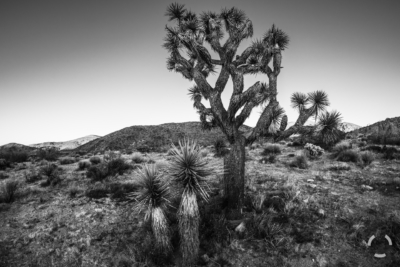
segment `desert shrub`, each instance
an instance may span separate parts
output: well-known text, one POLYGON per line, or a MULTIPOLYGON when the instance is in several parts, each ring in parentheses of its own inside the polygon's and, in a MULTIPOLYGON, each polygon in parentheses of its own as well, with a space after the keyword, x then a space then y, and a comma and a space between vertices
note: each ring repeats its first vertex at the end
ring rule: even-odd
POLYGON ((90 161, 91 164, 95 165, 101 163, 101 158, 97 156, 92 156, 94 157, 91 157, 89 161, 90 161))
POLYGON ((276 155, 269 155, 269 156, 261 158, 259 161, 259 162, 263 164, 268 163, 275 163, 276 161, 276 155))
POLYGON ((346 171, 351 170, 351 167, 348 165, 333 165, 329 167, 328 170, 335 171, 346 171))
POLYGON ((151 147, 146 144, 141 144, 137 146, 136 145, 136 150, 139 152, 143 153, 147 153, 151 152, 151 147))
POLYGON ((113 151, 106 151, 103 158, 104 162, 106 162, 106 163, 115 159, 121 158, 121 154, 117 152, 113 151))
POLYGON ((43 159, 49 161, 55 161, 58 159, 59 155, 59 150, 56 148, 41 148, 36 152, 36 156, 40 159, 43 159))
POLYGON ((333 156, 336 157, 340 154, 340 153, 349 149, 351 149, 351 145, 349 143, 345 142, 342 142, 337 144, 332 148, 333 156))
MULTIPOLYGON (((102 184, 95 184, 94 186, 90 187, 86 190, 85 194, 88 198, 92 198, 97 199, 107 197, 109 193, 109 189, 106 185, 102 184)), ((90 167, 98 167, 98 165, 94 166, 90 167)))
POLYGON ((121 175, 125 172, 133 168, 132 167, 132 166, 126 162, 123 158, 116 158, 112 160, 111 160, 108 162, 107 163, 108 175, 113 176, 117 174, 121 175))
POLYGON ((137 186, 135 184, 131 183, 111 183, 109 186, 109 193, 110 193, 112 198, 117 199, 125 199, 125 198, 129 192, 130 193, 134 192, 137 190, 137 186))
POLYGON ((363 150, 366 150, 371 151, 377 153, 381 153, 382 151, 382 147, 377 145, 370 145, 363 148, 363 150))
POLYGON ((281 147, 279 145, 273 144, 269 144, 271 145, 267 145, 264 149, 261 154, 263 156, 276 155, 281 153, 281 147))
POLYGON ((143 154, 138 153, 134 153, 132 156, 131 161, 132 159, 132 163, 134 163, 138 164, 146 162, 146 159, 141 155, 143 154))
POLYGON ((3 171, 0 171, 0 180, 3 180, 9 178, 9 175, 3 171))
POLYGON ((23 151, 8 151, 6 152, 1 152, 0 155, 0 159, 4 159, 9 162, 12 163, 19 163, 28 161, 28 153, 23 151))
POLYGON ((20 185, 18 181, 14 180, 8 180, 10 181, 6 181, 1 187, 0 193, 0 202, 10 203, 14 201, 15 200, 15 196, 20 185))
POLYGON ((72 164, 76 162, 76 159, 72 157, 63 157, 59 159, 60 164, 63 165, 72 164))
POLYGON ((53 164, 48 163, 50 164, 45 165, 40 168, 39 173, 40 174, 47 177, 47 178, 46 182, 42 185, 45 186, 51 185, 53 186, 57 184, 61 181, 61 179, 60 175, 61 175, 63 171, 64 170, 56 165, 57 164, 51 163, 53 164))
POLYGON ((383 154, 383 158, 388 160, 392 160, 396 158, 396 154, 399 152, 396 148, 392 147, 387 147, 385 146, 382 150, 383 154))
POLYGON ((300 140, 295 140, 292 142, 287 143, 287 146, 292 147, 300 147, 304 145, 300 140))
POLYGON ((358 148, 359 146, 361 148, 366 146, 367 144, 368 143, 364 141, 360 141, 358 144, 358 148))
POLYGON ((321 147, 308 143, 304 146, 304 150, 305 149, 307 155, 310 157, 317 157, 321 156, 324 152, 324 148, 323 150, 321 147))
POLYGON ((91 163, 87 161, 80 161, 78 164, 78 170, 83 170, 87 169, 91 167, 91 163))
POLYGON ((92 181, 103 181, 108 175, 108 168, 106 163, 99 163, 101 164, 94 165, 89 167, 86 173, 87 177, 92 179, 92 181))
POLYGON ((68 189, 68 194, 70 198, 75 198, 81 191, 81 189, 75 184, 71 185, 68 189))
POLYGON ((306 156, 302 154, 303 155, 299 155, 294 158, 293 161, 290 162, 289 166, 291 167, 295 167, 301 169, 307 169, 308 167, 308 161, 306 156))
POLYGON ((220 138, 218 138, 213 142, 213 146, 215 150, 215 155, 218 156, 225 156, 223 155, 227 154, 227 147, 225 142, 224 139, 220 138))
POLYGON ((42 179, 41 175, 38 173, 34 167, 32 167, 28 170, 30 171, 25 171, 24 174, 25 179, 26 183, 33 183, 37 181, 42 179))
POLYGON ((353 162, 355 163, 360 162, 360 155, 357 151, 353 150, 345 150, 341 152, 340 152, 337 158, 338 161, 345 162, 353 162))
POLYGON ((368 166, 369 165, 373 162, 375 158, 373 153, 368 151, 364 151, 366 152, 361 152, 360 154, 361 162, 362 162, 364 166, 368 166))
POLYGON ((6 160, 2 158, 0 158, 0 170, 5 170, 7 168, 11 167, 11 163, 6 160))

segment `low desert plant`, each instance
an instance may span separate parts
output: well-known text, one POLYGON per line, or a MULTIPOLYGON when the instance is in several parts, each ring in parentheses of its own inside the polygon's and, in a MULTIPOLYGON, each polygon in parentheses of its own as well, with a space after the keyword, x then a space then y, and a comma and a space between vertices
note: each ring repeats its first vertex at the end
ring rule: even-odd
POLYGON ((136 172, 138 179, 137 184, 138 190, 132 194, 132 195, 137 202, 136 207, 138 212, 144 211, 145 213, 144 220, 150 222, 156 243, 155 245, 163 252, 167 255, 172 249, 170 238, 170 230, 166 215, 166 211, 170 204, 170 196, 169 185, 167 181, 157 169, 154 165, 145 164, 143 168, 136 172))
POLYGON ((400 153, 399 152, 396 148, 392 147, 386 147, 386 146, 382 149, 383 153, 383 158, 388 160, 392 160, 398 157, 397 156, 396 154, 400 153))
POLYGON ((120 157, 109 161, 110 162, 107 162, 108 175, 113 176, 118 174, 121 175, 125 172, 133 168, 132 167, 132 166, 125 161, 122 157, 120 157))
POLYGON ((30 171, 25 171, 24 174, 25 179, 26 183, 33 183, 37 181, 42 179, 41 175, 38 173, 34 167, 32 167, 28 170, 30 171))
POLYGON ((259 162, 263 164, 270 163, 275 163, 276 161, 276 155, 269 155, 268 157, 264 157, 259 160, 259 162))
POLYGON ((263 156, 276 155, 281 153, 281 147, 279 145, 273 144, 269 144, 271 145, 267 145, 264 149, 261 154, 263 156))
POLYGON ((307 155, 312 158, 318 157, 322 155, 324 153, 324 149, 323 149, 320 147, 310 143, 307 143, 304 147, 305 150, 307 155))
POLYGON ((133 152, 132 158, 131 156, 132 163, 138 164, 146 162, 146 160, 141 153, 136 153, 138 152, 134 153, 133 152))
POLYGON ((72 164, 76 162, 76 159, 72 157, 61 157, 63 158, 59 158, 59 161, 61 165, 63 165, 72 164))
POLYGON ((108 175, 108 170, 107 165, 106 163, 102 163, 100 164, 99 164, 91 166, 87 169, 86 175, 89 179, 90 177, 92 181, 103 181, 108 175))
POLYGON ((150 146, 149 146, 145 144, 141 144, 137 146, 136 145, 136 150, 139 152, 143 153, 147 153, 151 152, 151 150, 150 146))
POLYGON ((55 161, 58 159, 59 155, 59 150, 56 148, 41 148, 36 152, 36 156, 40 159, 50 161, 55 161))
POLYGON ((332 148, 332 155, 333 157, 337 157, 341 152, 351 149, 351 147, 349 143, 345 142, 341 142, 337 144, 332 148))
POLYGON ((308 167, 308 162, 307 157, 303 154, 301 155, 299 155, 294 158, 293 161, 290 162, 289 166, 301 169, 307 169, 308 167))
POLYGON ((340 152, 337 158, 338 161, 345 162, 352 162, 356 163, 360 162, 360 155, 357 151, 353 150, 345 150, 341 152, 340 152))
POLYGON ((45 165, 40 168, 39 173, 40 174, 46 177, 47 177, 47 179, 45 183, 42 185, 51 185, 53 186, 57 184, 61 181, 61 177, 60 176, 63 171, 62 168, 58 167, 57 165, 53 163, 48 163, 50 164, 45 165))
POLYGON ((101 163, 101 158, 97 156, 94 156, 89 159, 91 160, 89 160, 92 165, 95 165, 101 163))
POLYGON ((69 186, 68 190, 68 194, 70 198, 75 198, 82 190, 75 184, 71 184, 73 185, 69 186))
POLYGON ((371 151, 377 153, 381 153, 382 151, 382 147, 378 145, 370 145, 365 147, 361 150, 366 150, 371 151))
POLYGON ((91 163, 87 161, 80 161, 78 164, 78 170, 83 170, 87 169, 91 167, 91 163))
POLYGON ((14 180, 9 180, 4 183, 3 184, 0 189, 0 202, 10 203, 14 201, 15 200, 15 196, 20 185, 20 184, 18 181, 14 180))
POLYGON ((374 161, 375 157, 373 153, 368 151, 365 151, 360 153, 361 163, 362 161, 363 166, 367 166, 371 164, 374 161))
POLYGON ((8 161, 2 158, 0 158, 0 170, 5 170, 7 168, 11 167, 11 163, 8 161))
MULTIPOLYGON (((107 197, 109 193, 109 189, 107 186, 107 185, 101 183, 99 184, 96 183, 95 185, 90 187, 86 190, 85 195, 89 198, 97 199, 107 197)), ((94 167, 96 166, 91 166, 94 167)))
POLYGON ((4 159, 9 162, 12 163, 16 163, 27 162, 29 156, 27 152, 23 151, 9 151, 5 152, 1 152, 0 155, 0 159, 4 159))

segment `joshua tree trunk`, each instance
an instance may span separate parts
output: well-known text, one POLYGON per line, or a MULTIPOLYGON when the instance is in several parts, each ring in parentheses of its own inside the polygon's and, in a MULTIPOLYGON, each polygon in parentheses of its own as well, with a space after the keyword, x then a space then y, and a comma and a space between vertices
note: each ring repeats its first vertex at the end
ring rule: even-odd
POLYGON ((228 211, 233 212, 241 212, 244 196, 244 187, 245 165, 245 138, 240 133, 232 145, 231 143, 231 148, 229 154, 226 155, 224 159, 225 172, 224 177, 224 192, 226 199, 228 207, 228 211))

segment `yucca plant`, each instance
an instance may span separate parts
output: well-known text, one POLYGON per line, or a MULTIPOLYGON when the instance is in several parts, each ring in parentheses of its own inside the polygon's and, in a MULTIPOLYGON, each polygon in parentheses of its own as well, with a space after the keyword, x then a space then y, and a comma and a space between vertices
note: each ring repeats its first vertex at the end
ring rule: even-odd
POLYGON ((339 128, 341 124, 342 120, 341 113, 337 111, 333 111, 331 112, 326 112, 321 114, 319 118, 319 120, 317 124, 317 130, 323 144, 328 146, 337 143, 340 139, 340 132, 339 128))
POLYGON ((200 217, 197 198, 198 196, 207 202, 209 198, 209 186, 207 182, 209 175, 221 173, 216 165, 210 164, 201 154, 201 149, 195 141, 185 140, 179 143, 179 147, 173 146, 172 152, 173 156, 170 166, 170 173, 172 180, 182 189, 182 196, 178 211, 179 226, 179 230, 181 241, 180 247, 183 261, 183 266, 193 266, 198 255, 200 241, 199 240, 199 225, 200 217))
POLYGON ((315 122, 316 122, 318 115, 322 112, 326 111, 326 109, 330 104, 329 102, 327 93, 323 91, 317 90, 317 91, 309 93, 308 96, 309 102, 311 103, 311 107, 312 111, 314 114, 315 118, 315 122))
POLYGON ((170 240, 170 232, 168 222, 165 213, 166 210, 170 204, 170 194, 168 182, 153 164, 149 165, 145 164, 142 169, 139 169, 136 173, 138 176, 137 187, 138 185, 138 190, 129 196, 136 200, 136 209, 139 213, 144 210, 145 214, 144 218, 147 223, 150 220, 154 236, 156 241, 156 245, 163 253, 167 254, 173 249, 170 240))

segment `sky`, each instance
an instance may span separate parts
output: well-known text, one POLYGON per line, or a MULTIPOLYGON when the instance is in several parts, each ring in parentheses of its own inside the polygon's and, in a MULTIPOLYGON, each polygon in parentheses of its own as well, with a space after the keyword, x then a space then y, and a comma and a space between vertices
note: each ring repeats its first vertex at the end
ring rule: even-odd
MULTIPOLYGON (((173 122, 200 121, 187 92, 193 83, 183 78, 180 74, 168 71, 166 67, 167 52, 162 46, 166 24, 172 25, 164 14, 167 7, 173 1, 104 1, 100 0, 30 1, 1 0, 0 5, 0 145, 14 142, 26 145, 51 141, 65 141, 93 134, 103 136, 123 128, 135 125, 154 125, 173 122)), ((363 126, 388 118, 400 116, 400 50, 400 1, 373 1, 363 0, 341 1, 264 1, 201 1, 178 1, 194 12, 213 11, 218 12, 225 7, 236 7, 243 10, 253 23, 254 31, 253 38, 243 42, 238 52, 242 51, 254 40, 261 37, 274 24, 290 36, 289 47, 283 52, 282 71, 278 78, 278 102, 285 109, 290 121, 296 121, 298 113, 290 107, 290 95, 295 92, 307 93, 318 90, 327 91, 331 105, 329 110, 340 110, 344 121, 363 126)), ((245 89, 257 81, 268 82, 267 75, 245 77, 245 89)), ((255 126, 261 110, 256 108, 245 124, 249 126, 255 126)), ((227 108, 233 84, 229 82, 223 94, 223 102, 227 108)), ((211 85, 215 84, 217 74, 208 79, 211 85)))

